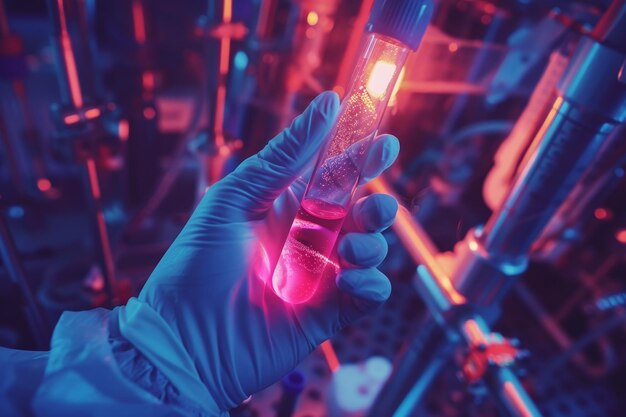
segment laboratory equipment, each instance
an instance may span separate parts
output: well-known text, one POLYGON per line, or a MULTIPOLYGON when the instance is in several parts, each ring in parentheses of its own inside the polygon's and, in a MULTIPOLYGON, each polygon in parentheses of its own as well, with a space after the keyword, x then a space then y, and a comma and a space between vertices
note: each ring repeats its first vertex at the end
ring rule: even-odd
MULTIPOLYGON (((254 395, 230 414, 235 417, 324 416, 354 413, 384 416, 397 404, 397 416, 456 417, 515 415, 514 401, 536 414, 557 417, 621 417, 626 406, 621 391, 626 372, 624 303, 626 260, 626 130, 623 122, 624 84, 624 1, 594 0, 434 0, 433 16, 416 53, 410 53, 402 66, 403 45, 393 33, 377 31, 374 22, 386 6, 417 3, 409 0, 236 0, 109 0, 105 2, 74 0, 43 2, 0 0, 0 216, 4 221, 0 268, 0 345, 34 350, 48 341, 47 334, 61 310, 101 307, 121 297, 120 285, 129 277, 136 295, 207 187, 259 150, 323 90, 334 90, 343 100, 344 127, 339 121, 329 140, 345 131, 345 143, 325 147, 292 232, 314 249, 289 259, 303 279, 283 282, 306 294, 333 286, 329 267, 320 278, 297 263, 312 253, 312 270, 326 265, 357 180, 368 160, 368 145, 384 110, 379 129, 398 137, 402 153, 391 168, 357 192, 392 193, 401 206, 392 229, 384 233, 389 251, 381 268, 393 287, 391 299, 374 314, 347 326, 295 369, 305 377, 296 395, 287 395, 283 380, 254 395), (385 387, 382 379, 364 388, 352 371, 380 356, 392 364, 385 387), (504 351, 504 367, 483 367, 504 351), (377 51, 385 51, 391 60, 377 64, 377 51), (319 220, 320 205, 333 210, 319 220), (375 110, 361 107, 366 96, 375 110), (384 103, 394 82, 397 91, 384 103), (513 345, 515 338, 531 355, 513 345)), ((284 306, 291 312, 319 308, 320 290, 307 302, 284 306)), ((279 252, 293 217, 281 223, 285 235, 270 243, 279 252)), ((274 292, 271 278, 265 291, 274 292)))

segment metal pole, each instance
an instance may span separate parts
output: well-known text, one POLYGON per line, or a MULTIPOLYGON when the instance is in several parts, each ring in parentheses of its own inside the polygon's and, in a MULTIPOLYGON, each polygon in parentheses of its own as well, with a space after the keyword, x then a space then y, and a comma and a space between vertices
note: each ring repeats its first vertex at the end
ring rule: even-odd
POLYGON ((27 321, 30 328, 31 334, 37 348, 42 350, 47 349, 50 335, 49 327, 44 320, 35 301, 29 286, 27 278, 8 226, 4 218, 4 216, 0 215, 0 257, 4 266, 7 271, 10 278, 20 292, 23 310, 27 321))
MULTIPOLYGON (((52 42, 57 51, 57 61, 59 80, 63 105, 70 107, 80 113, 83 109, 84 99, 74 47, 69 33, 65 0, 48 0, 48 4, 52 22, 53 32, 52 42)), ((91 206, 92 220, 95 226, 98 256, 101 266, 105 284, 105 289, 112 304, 116 303, 115 296, 116 281, 114 263, 102 205, 100 187, 95 161, 94 150, 90 150, 87 155, 77 156, 85 166, 87 197, 91 206)), ((92 120, 83 120, 87 126, 84 135, 94 135, 95 129, 89 129, 94 126, 92 120)))
MULTIPOLYGON (((28 190, 28 185, 20 167, 19 160, 19 155, 12 141, 7 128, 4 117, 0 114, 0 140, 2 141, 6 157, 6 163, 8 166, 11 177, 16 187, 20 192, 24 193, 28 190)), ((10 31, 9 23, 4 2, 4 0, 0 0, 0 39, 8 39, 13 36, 10 31)))
POLYGON ((89 194, 89 199, 92 206, 91 210, 96 229, 98 260, 102 267, 102 271, 105 285, 105 289, 112 305, 116 305, 118 301, 116 297, 115 289, 117 285, 114 258, 112 253, 110 241, 103 209, 102 200, 97 169, 93 158, 88 158, 85 162, 85 167, 87 178, 87 191, 89 194))

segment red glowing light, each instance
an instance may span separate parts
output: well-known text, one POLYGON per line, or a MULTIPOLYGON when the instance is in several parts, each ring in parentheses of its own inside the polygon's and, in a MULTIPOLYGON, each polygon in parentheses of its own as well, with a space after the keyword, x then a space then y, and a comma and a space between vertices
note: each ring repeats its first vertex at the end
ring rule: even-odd
POLYGON ((143 7, 141 0, 135 0, 132 4, 132 12, 134 31, 134 36, 137 43, 141 44, 145 43, 146 39, 145 20, 144 12, 143 7))
POLYGON ((230 47, 230 39, 225 37, 221 41, 219 68, 221 75, 226 75, 228 72, 229 63, 230 47))
POLYGON ((83 100, 82 93, 80 89, 80 83, 78 75, 76 63, 72 46, 67 28, 67 24, 65 14, 65 5, 63 4, 63 0, 57 0, 58 5, 61 33, 60 37, 61 47, 68 78, 68 84, 72 101, 75 108, 81 108, 83 105, 83 100))
POLYGON ((37 180, 37 186, 40 191, 45 192, 49 191, 52 187, 51 181, 46 178, 41 178, 37 180))
POLYGON ((214 134, 215 132, 215 145, 220 147, 224 144, 223 127, 223 123, 225 111, 226 89, 224 85, 219 85, 217 91, 217 96, 215 114, 216 114, 215 119, 214 134))
POLYGON ((330 341, 326 339, 320 346, 322 352, 331 371, 335 372, 339 369, 340 365, 338 358, 334 349, 330 341))
POLYGON ((151 71, 144 71, 142 75, 142 82, 144 90, 151 91, 154 89, 155 84, 155 80, 154 73, 151 71))
POLYGON ((123 119, 121 119, 118 124, 118 135, 120 140, 124 142, 128 139, 129 135, 129 124, 127 120, 123 119))
POLYGON ((88 171, 88 176, 93 196, 96 200, 101 198, 101 193, 97 173, 97 169, 95 163, 93 159, 88 159, 86 162, 86 167, 88 171))
POLYGON ((626 229, 621 229, 616 232, 615 237, 618 242, 624 244, 626 244, 626 229))
MULTIPOLYGON (((229 36, 226 35, 221 37, 220 44, 220 56, 218 65, 220 77, 220 81, 217 90, 215 108, 215 119, 213 128, 216 146, 220 147, 224 145, 223 127, 225 110, 226 91, 225 78, 229 70, 229 60, 230 56, 231 40, 229 36)), ((223 5, 222 22, 227 25, 232 22, 232 0, 224 0, 223 5)))
POLYGON ((71 125, 79 122, 80 120, 80 116, 76 114, 70 114, 72 115, 68 115, 63 118, 63 122, 67 125, 71 125))
POLYGON ((146 107, 143 112, 144 117, 149 120, 154 119, 156 116, 156 112, 153 108, 149 107, 146 107))
POLYGON ((609 214, 607 210, 603 208, 598 208, 594 211, 594 215, 596 219, 600 220, 604 220, 608 218, 609 216, 609 214))
POLYGON ((224 23, 230 23, 232 19, 232 0, 224 0, 223 15, 223 19, 224 23))
POLYGON ((468 320, 465 324, 465 329, 470 339, 473 344, 478 344, 483 342, 483 334, 475 320, 468 320))
POLYGON ((94 119, 100 116, 101 115, 101 111, 100 110, 96 108, 91 108, 93 109, 86 110, 84 114, 87 119, 94 119))
POLYGON ((333 91, 336 92, 342 98, 345 93, 345 89, 341 86, 337 85, 333 87, 333 91))

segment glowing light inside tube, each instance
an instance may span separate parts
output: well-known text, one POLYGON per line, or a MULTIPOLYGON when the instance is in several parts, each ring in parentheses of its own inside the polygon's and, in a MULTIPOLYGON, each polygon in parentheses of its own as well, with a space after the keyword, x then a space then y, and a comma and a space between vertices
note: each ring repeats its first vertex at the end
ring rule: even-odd
POLYGON ((396 65, 392 63, 382 61, 378 61, 374 66, 367 82, 366 88, 370 96, 381 99, 384 96, 396 70, 396 65))
POLYGON ((389 107, 393 107, 396 105, 397 101, 397 95, 399 91, 405 75, 405 68, 402 68, 399 75, 391 94, 390 99, 388 105, 389 107))

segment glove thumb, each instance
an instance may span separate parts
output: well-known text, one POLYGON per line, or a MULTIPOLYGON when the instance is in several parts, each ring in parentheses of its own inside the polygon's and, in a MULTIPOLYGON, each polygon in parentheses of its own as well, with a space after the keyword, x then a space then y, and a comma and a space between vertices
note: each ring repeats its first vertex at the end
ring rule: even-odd
POLYGON ((317 155, 335 119, 339 109, 339 98, 334 92, 324 92, 315 98, 303 113, 296 118, 291 125, 271 140, 260 152, 241 163, 238 168, 219 183, 219 192, 215 192, 212 196, 213 203, 224 208, 221 217, 227 216, 229 222, 256 220, 265 215, 274 201, 295 179, 299 177, 308 165, 317 155))

